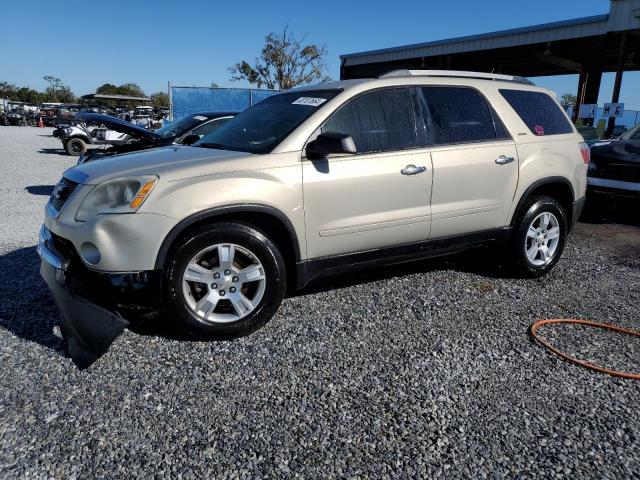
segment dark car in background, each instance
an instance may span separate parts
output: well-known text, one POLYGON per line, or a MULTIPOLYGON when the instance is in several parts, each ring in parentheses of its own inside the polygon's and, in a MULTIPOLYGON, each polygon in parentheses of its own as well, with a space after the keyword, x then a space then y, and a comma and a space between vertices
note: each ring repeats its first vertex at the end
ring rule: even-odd
POLYGON ((591 148, 591 159, 588 171, 588 188, 590 193, 640 198, 640 123, 625 132, 619 138, 594 144, 591 148))
POLYGON ((101 125, 108 129, 128 135, 130 139, 125 143, 86 151, 78 160, 78 164, 105 158, 115 155, 174 144, 190 145, 204 136, 218 128, 235 116, 237 112, 202 112, 188 115, 166 125, 158 130, 152 131, 113 116, 93 113, 81 113, 76 118, 88 125, 101 125))

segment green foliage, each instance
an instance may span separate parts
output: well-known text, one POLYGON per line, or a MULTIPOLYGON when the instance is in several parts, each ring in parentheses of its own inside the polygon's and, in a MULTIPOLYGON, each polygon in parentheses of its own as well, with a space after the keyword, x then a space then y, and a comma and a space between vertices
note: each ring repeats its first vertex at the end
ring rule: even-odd
POLYGON ((561 95, 560 100, 562 107, 566 109, 570 106, 576 107, 575 106, 577 101, 577 97, 575 95, 568 93, 564 93, 566 94, 561 95))
POLYGON ((42 78, 49 83, 51 88, 55 91, 56 90, 64 87, 62 81, 58 78, 51 75, 47 75, 42 78))
POLYGON ((326 68, 325 59, 327 51, 325 46, 318 46, 314 44, 304 45, 304 38, 299 40, 285 28, 282 34, 270 33, 267 37, 260 57, 255 59, 254 66, 245 61, 237 63, 229 69, 234 81, 245 80, 259 88, 264 86, 270 89, 277 89, 286 90, 301 85, 327 79, 324 74, 326 68))
POLYGON ((169 96, 164 92, 160 91, 152 94, 150 96, 152 103, 153 106, 169 107, 169 96))
POLYGON ((141 97, 147 97, 141 87, 134 83, 126 83, 119 86, 113 85, 115 84, 106 83, 96 88, 96 93, 103 94, 114 95, 112 94, 123 95, 141 97))
POLYGON ((107 83, 105 83, 97 88, 95 93, 100 94, 118 94, 118 87, 115 85, 107 83))
POLYGON ((63 84, 61 80, 52 76, 48 75, 43 78, 49 83, 49 87, 46 88, 44 92, 40 92, 27 86, 23 87, 18 87, 5 81, 0 81, 0 98, 8 98, 9 100, 25 102, 37 104, 47 102, 75 103, 77 99, 69 87, 63 84))

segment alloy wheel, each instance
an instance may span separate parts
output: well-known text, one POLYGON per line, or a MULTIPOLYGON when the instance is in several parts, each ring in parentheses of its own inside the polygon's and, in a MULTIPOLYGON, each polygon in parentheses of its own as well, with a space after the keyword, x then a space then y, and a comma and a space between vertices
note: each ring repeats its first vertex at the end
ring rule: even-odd
POLYGON ((543 212, 534 218, 528 228, 525 240, 524 250, 528 260, 532 265, 539 266, 543 266, 549 264, 554 258, 559 245, 561 232, 559 222, 556 216, 550 212, 543 212))
POLYGON ((266 282, 265 270, 258 257, 245 247, 229 243, 223 243, 210 246, 202 250, 191 258, 182 275, 182 288, 185 301, 193 313, 206 323, 228 323, 242 319, 254 311, 259 304, 265 292, 266 282))

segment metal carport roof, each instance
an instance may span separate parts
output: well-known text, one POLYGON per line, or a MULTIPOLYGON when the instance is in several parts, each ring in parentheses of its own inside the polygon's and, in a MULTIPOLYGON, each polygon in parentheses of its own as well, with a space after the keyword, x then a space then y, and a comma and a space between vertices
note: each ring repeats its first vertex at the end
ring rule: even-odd
POLYGON ((605 14, 500 31, 342 55, 341 60, 341 78, 356 78, 376 75, 397 68, 440 68, 462 70, 491 71, 526 76, 549 75, 578 72, 582 64, 593 63, 595 57, 604 71, 612 71, 616 69, 622 32, 630 32, 626 51, 631 53, 624 70, 640 70, 640 5, 640 0, 612 0, 609 13, 605 14))

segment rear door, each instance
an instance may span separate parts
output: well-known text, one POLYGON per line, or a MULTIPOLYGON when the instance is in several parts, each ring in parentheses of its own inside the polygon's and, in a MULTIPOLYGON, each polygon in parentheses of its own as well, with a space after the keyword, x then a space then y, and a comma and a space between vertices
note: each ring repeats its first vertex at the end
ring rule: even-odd
POLYGON ((316 133, 325 132, 351 134, 357 150, 356 154, 331 155, 323 160, 303 160, 304 198, 308 256, 314 258, 362 251, 427 240, 430 218, 429 200, 431 192, 432 172, 430 155, 416 127, 415 111, 410 88, 400 87, 366 92, 350 100, 336 111, 316 133))
POLYGON ((432 224, 430 238, 435 239, 503 227, 509 212, 518 181, 518 157, 515 145, 498 116, 482 94, 474 88, 453 86, 425 86, 420 89, 421 103, 426 111, 426 127, 433 165, 433 187, 431 199, 432 224))

